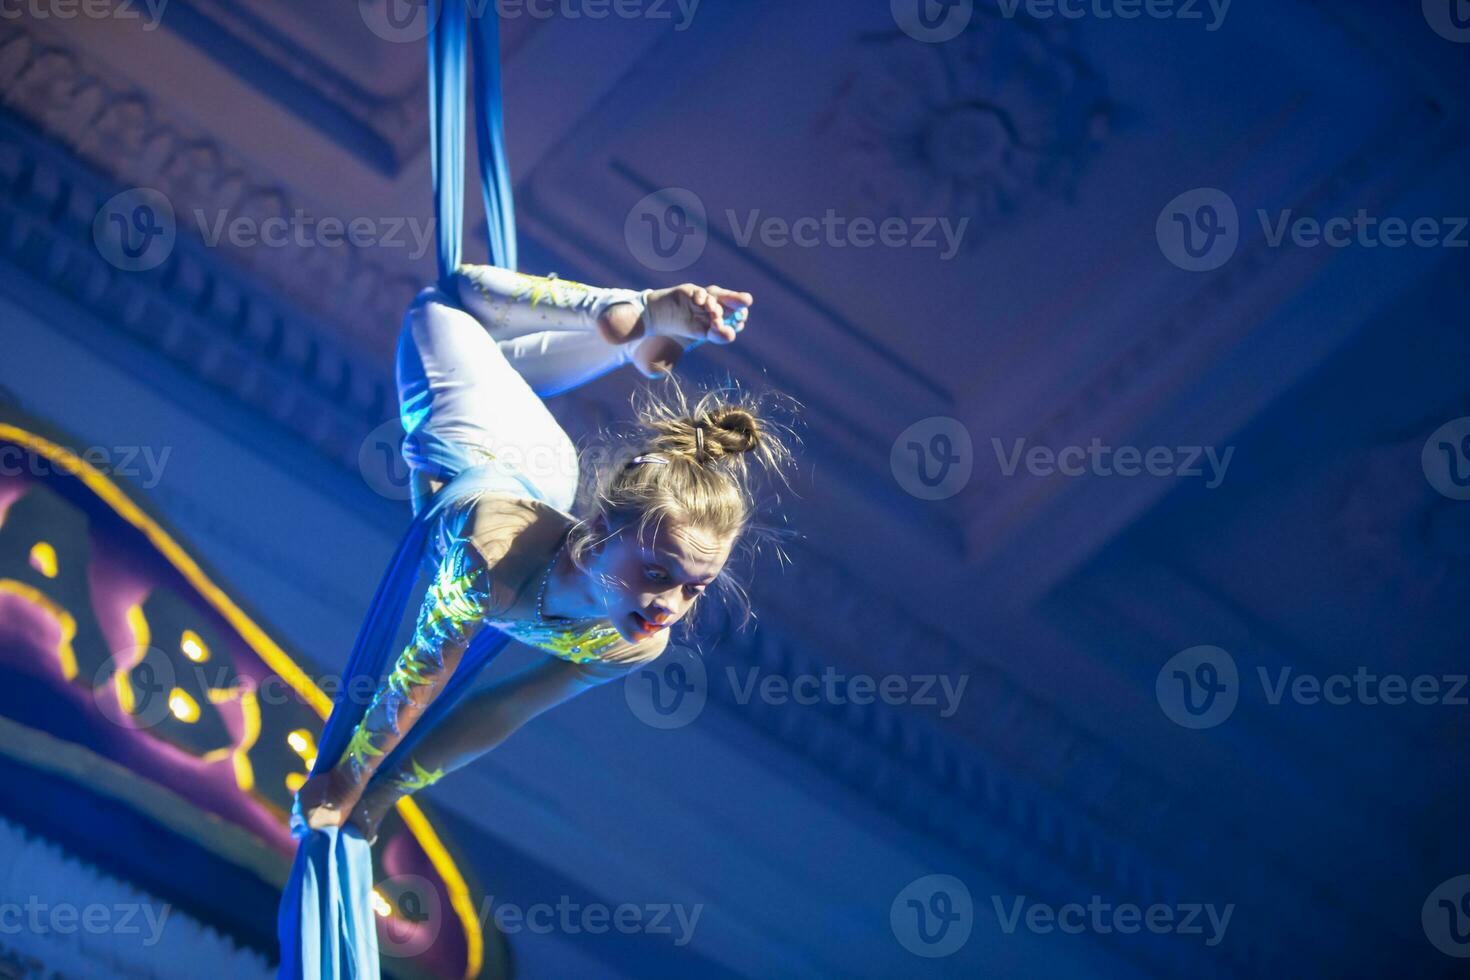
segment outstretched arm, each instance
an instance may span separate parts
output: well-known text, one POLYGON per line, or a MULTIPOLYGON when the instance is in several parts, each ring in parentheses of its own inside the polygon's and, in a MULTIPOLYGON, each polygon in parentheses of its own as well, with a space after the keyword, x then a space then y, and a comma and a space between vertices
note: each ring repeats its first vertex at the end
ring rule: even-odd
POLYGON ((388 771, 379 772, 363 794, 350 818, 369 841, 375 839, 380 820, 400 799, 434 783, 496 747, 527 722, 555 706, 599 685, 624 677, 638 665, 658 657, 667 642, 667 634, 661 634, 645 644, 639 644, 623 663, 598 662, 578 664, 551 657, 501 680, 466 699, 414 748, 412 756, 388 771))
POLYGON ((301 811, 312 830, 338 825, 357 802, 381 763, 413 728, 457 668, 469 643, 484 626, 485 616, 502 602, 508 585, 500 581, 499 564, 517 538, 535 520, 535 512, 518 501, 500 504, 488 495, 446 514, 437 533, 445 536, 441 559, 423 599, 413 637, 383 684, 379 686, 340 757, 328 769, 309 778, 298 793, 301 811), (476 513, 481 531, 473 544, 463 534, 463 525, 476 513))
POLYGON ((488 570, 479 560, 462 573, 454 574, 447 565, 442 567, 427 591, 413 638, 399 657, 394 668, 377 691, 350 738, 347 747, 329 770, 313 776, 298 791, 302 813, 312 830, 337 825, 358 800, 380 763, 414 726, 458 666, 471 638, 480 630, 489 593, 488 570))

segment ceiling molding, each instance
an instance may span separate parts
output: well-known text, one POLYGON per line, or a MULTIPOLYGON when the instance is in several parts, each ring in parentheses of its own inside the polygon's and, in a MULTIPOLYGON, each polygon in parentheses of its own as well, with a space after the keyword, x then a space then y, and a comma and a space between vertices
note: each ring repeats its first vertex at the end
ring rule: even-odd
POLYGON ((323 136, 358 157, 363 163, 385 177, 396 178, 407 163, 422 154, 420 134, 427 131, 427 76, 406 91, 386 97, 371 93, 245 7, 227 0, 169 0, 168 14, 161 22, 253 88, 277 102, 323 136))
MULTIPOLYGON (((208 246, 202 227, 239 218, 251 219, 257 229, 267 219, 324 218, 289 189, 289 176, 260 172, 252 162, 216 138, 174 118, 170 110, 150 94, 114 78, 81 53, 35 31, 24 21, 4 20, 0 30, 0 105, 31 121, 49 139, 61 141, 98 172, 122 184, 115 191, 148 187, 162 193, 173 207, 182 246, 187 238, 201 252, 208 246)), ((345 241, 340 248, 235 247, 223 238, 209 250, 228 256, 229 262, 263 280, 320 319, 331 323, 339 336, 357 340, 365 351, 390 351, 405 301, 418 290, 417 277, 402 265, 379 262, 369 250, 345 241)))

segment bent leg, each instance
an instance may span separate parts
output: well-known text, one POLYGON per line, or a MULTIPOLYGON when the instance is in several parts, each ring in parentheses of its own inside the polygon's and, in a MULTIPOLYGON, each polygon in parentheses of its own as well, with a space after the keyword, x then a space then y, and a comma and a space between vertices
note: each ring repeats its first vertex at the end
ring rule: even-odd
POLYGON ((532 276, 488 265, 463 265, 450 279, 449 287, 459 306, 478 320, 496 341, 501 341, 544 331, 566 331, 596 336, 611 346, 635 339, 631 334, 621 334, 611 329, 605 314, 613 307, 625 303, 634 308, 635 320, 647 309, 644 294, 635 290, 595 287, 563 279, 532 276))
POLYGON ((497 342, 497 346, 508 361, 540 397, 549 397, 584 385, 628 363, 634 344, 611 345, 596 334, 573 331, 542 331, 497 342))
MULTIPOLYGON (((421 503, 423 478, 432 476, 446 481, 462 470, 492 458, 533 483, 540 498, 564 511, 571 508, 577 490, 578 464, 575 446, 526 378, 516 368, 482 324, 436 288, 423 291, 408 310, 399 340, 397 374, 401 415, 406 435, 402 454, 414 473, 415 499, 421 503)), ((555 379, 537 378, 548 390, 555 379)))
POLYGON ((567 280, 530 276, 493 266, 465 264, 453 275, 449 285, 459 306, 476 319, 499 346, 506 359, 542 398, 581 386, 629 362, 635 333, 617 324, 636 324, 646 308, 643 294, 633 290, 595 287, 567 280), (625 304, 631 308, 631 316, 608 317, 611 308, 625 304))

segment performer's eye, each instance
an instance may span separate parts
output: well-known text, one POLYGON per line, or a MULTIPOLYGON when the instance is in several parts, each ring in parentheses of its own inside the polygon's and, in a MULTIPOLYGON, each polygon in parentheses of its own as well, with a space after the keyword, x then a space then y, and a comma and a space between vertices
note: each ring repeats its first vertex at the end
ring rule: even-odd
POLYGON ((666 581, 668 577, 666 573, 661 569, 654 566, 646 566, 646 575, 650 580, 659 582, 666 581))

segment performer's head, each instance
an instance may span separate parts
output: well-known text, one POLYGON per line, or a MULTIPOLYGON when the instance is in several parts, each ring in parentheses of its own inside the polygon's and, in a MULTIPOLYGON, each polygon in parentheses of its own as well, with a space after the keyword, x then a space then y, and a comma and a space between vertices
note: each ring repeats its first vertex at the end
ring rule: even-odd
POLYGON ((785 482, 784 470, 792 456, 778 430, 784 428, 763 412, 761 402, 734 388, 706 391, 693 406, 677 381, 670 379, 642 392, 636 433, 612 440, 611 464, 589 467, 595 482, 568 546, 574 564, 584 573, 622 637, 634 643, 648 636, 645 621, 670 627, 689 616, 707 594, 720 593, 743 611, 742 625, 750 619, 748 595, 727 569, 733 552, 740 550, 753 555, 761 543, 785 534, 757 523, 753 479, 756 468, 785 482))

